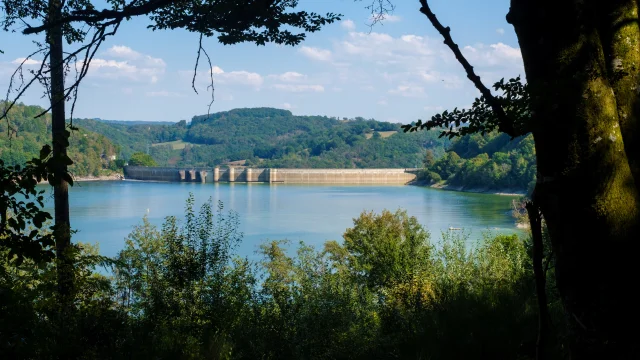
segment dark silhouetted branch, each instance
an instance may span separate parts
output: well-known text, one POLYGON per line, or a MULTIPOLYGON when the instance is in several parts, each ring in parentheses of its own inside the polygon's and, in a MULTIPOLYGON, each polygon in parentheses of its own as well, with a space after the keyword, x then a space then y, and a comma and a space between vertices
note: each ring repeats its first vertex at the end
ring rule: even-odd
POLYGON ((431 10, 426 0, 420 0, 421 6, 420 12, 427 16, 431 23, 444 38, 444 43, 451 49, 459 63, 462 65, 468 77, 485 98, 495 113, 499 120, 499 130, 513 137, 517 136, 513 122, 506 114, 503 108, 497 99, 493 96, 491 92, 482 82, 479 76, 475 74, 473 68, 461 52, 458 45, 455 44, 451 36, 449 27, 444 27, 439 21, 436 16, 431 10))
POLYGON ((120 21, 126 18, 148 14, 168 5, 179 2, 181 0, 152 0, 141 5, 135 6, 126 6, 121 10, 88 10, 76 11, 71 15, 63 17, 59 20, 46 23, 39 26, 29 27, 23 30, 23 34, 35 34, 40 33, 58 25, 76 22, 83 22, 89 24, 94 24, 104 20, 116 21, 120 21))
POLYGON ((539 329, 536 350, 536 360, 542 360, 544 357, 548 328, 548 309, 546 291, 546 271, 543 267, 544 248, 542 230, 542 220, 540 210, 533 202, 527 202, 526 207, 528 213, 532 233, 533 247, 533 264, 539 313, 539 329))
POLYGON ((199 43, 192 81, 192 87, 195 93, 198 94, 195 84, 196 80, 197 72, 201 55, 204 54, 207 59, 208 65, 209 65, 210 85, 208 85, 207 89, 211 88, 211 100, 208 106, 207 117, 210 113, 210 110, 215 98, 214 93, 214 87, 213 68, 212 63, 210 57, 207 52, 202 45, 203 34, 200 34, 199 39, 199 43))

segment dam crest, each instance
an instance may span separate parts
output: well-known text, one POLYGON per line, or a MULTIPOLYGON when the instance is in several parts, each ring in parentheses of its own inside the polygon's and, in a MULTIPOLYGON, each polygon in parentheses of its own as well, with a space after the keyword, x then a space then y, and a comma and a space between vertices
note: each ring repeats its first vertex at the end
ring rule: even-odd
POLYGON ((241 168, 231 167, 227 168, 183 167, 172 168, 168 167, 158 167, 124 166, 125 179, 148 181, 213 183, 219 182, 262 183, 320 184, 376 184, 405 185, 415 180, 419 169, 292 169, 270 168, 241 168))

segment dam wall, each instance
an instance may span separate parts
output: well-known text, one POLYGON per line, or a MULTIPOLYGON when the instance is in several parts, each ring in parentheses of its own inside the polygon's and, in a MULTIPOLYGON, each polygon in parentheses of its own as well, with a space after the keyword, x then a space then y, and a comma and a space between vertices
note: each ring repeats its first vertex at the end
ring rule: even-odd
POLYGON ((190 182, 210 183, 219 182, 232 182, 251 183, 255 182, 270 183, 318 184, 406 184, 415 180, 417 169, 283 169, 261 168, 229 168, 225 169, 219 168, 170 168, 127 166, 123 170, 126 179, 149 181, 190 182))

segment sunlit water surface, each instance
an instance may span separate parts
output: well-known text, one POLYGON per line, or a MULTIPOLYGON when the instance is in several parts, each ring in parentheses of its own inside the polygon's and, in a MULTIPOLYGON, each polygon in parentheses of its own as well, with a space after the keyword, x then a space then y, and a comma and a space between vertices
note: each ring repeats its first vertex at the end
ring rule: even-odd
MULTIPOLYGON (((384 209, 395 210, 399 208, 405 209, 430 231, 434 242, 438 240, 442 231, 450 231, 450 227, 463 228, 471 241, 477 241, 488 231, 495 233, 510 233, 519 232, 510 213, 510 207, 513 197, 447 191, 415 186, 361 186, 341 185, 337 186, 315 185, 226 184, 162 183, 127 181, 78 182, 70 189, 71 225, 77 232, 74 236, 74 241, 99 243, 101 254, 114 257, 124 246, 124 239, 146 213, 153 224, 160 226, 166 216, 183 216, 185 201, 191 191, 194 195, 198 206, 210 197, 215 201, 221 200, 227 210, 238 212, 240 223, 240 229, 244 234, 243 241, 235 252, 239 255, 255 259, 258 245, 265 240, 288 239, 295 243, 302 240, 317 247, 327 240, 341 240, 344 232, 363 211, 380 212, 384 209)), ((48 210, 52 205, 52 198, 48 197, 48 210)))

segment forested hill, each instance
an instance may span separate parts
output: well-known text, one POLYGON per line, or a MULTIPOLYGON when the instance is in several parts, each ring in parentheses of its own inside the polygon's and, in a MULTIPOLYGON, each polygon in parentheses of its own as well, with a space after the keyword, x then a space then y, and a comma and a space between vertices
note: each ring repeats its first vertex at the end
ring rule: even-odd
MULTIPOLYGON (((38 106, 30 106, 22 104, 18 104, 9 111, 8 120, 0 121, 0 158, 7 165, 23 164, 30 159, 39 156, 39 152, 43 145, 51 143, 51 117, 48 113, 38 119, 33 118, 45 109, 38 106)), ((75 162, 69 169, 74 176, 97 176, 106 174, 116 167, 114 156, 120 152, 117 146, 112 143, 107 137, 80 127, 78 131, 73 131, 70 140, 69 156, 75 162)), ((4 102, 0 101, 0 108, 4 108, 4 102)))
POLYGON ((302 168, 389 168, 421 166, 426 147, 441 155, 448 144, 448 140, 438 138, 438 132, 401 133, 400 124, 358 118, 341 120, 324 116, 295 116, 290 111, 270 108, 239 109, 194 117, 190 123, 183 121, 172 124, 129 124, 89 120, 73 120, 77 124, 104 135, 120 146, 125 158, 138 151, 148 152, 160 166, 190 165, 203 166, 214 166, 236 161, 244 161, 250 166, 302 168))
POLYGON ((422 174, 421 178, 432 183, 468 189, 506 190, 531 193, 535 183, 536 169, 535 150, 532 135, 523 136, 512 140, 507 134, 491 133, 485 135, 475 134, 456 139, 450 146, 447 153, 440 157, 433 154, 427 154, 424 161, 426 171, 422 174))
MULTIPOLYGON (((422 179, 431 183, 477 189, 510 189, 523 191, 530 187, 535 178, 535 152, 530 135, 512 140, 505 134, 470 135, 450 141, 439 137, 439 131, 403 133, 399 124, 360 118, 341 120, 324 116, 295 116, 290 111, 270 108, 239 109, 194 117, 189 124, 184 120, 176 123, 108 121, 96 119, 75 119, 73 123, 81 129, 72 133, 70 154, 75 163, 72 170, 77 176, 98 175, 104 170, 117 168, 111 157, 128 160, 134 152, 148 152, 159 166, 213 166, 231 163, 253 166, 283 168, 381 168, 426 167, 422 179)), ((19 104, 10 113, 10 132, 5 121, 0 124, 0 158, 9 164, 23 163, 36 155, 43 144, 50 142, 50 116, 46 115, 38 119, 32 119, 43 108, 19 104)))

